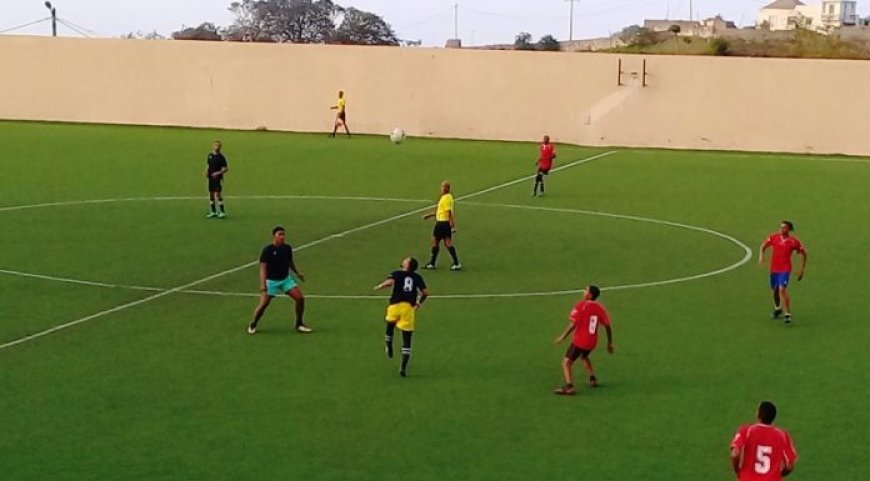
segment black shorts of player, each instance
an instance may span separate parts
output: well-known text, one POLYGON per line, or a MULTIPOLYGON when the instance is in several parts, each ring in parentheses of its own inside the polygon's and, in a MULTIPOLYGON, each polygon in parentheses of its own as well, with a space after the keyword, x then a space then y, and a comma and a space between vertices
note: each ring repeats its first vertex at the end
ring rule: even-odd
POLYGON ((221 192, 222 190, 222 179, 217 179, 209 177, 208 182, 208 188, 209 192, 221 192))
POLYGON ((548 175, 550 171, 549 169, 540 169, 539 167, 538 172, 539 173, 543 175, 548 175))
POLYGON ((591 353, 591 350, 586 350, 579 348, 572 344, 566 352, 565 357, 569 358, 572 362, 576 360, 581 357, 585 359, 588 358, 591 353))
POLYGON ((346 122, 346 112, 344 111, 340 111, 337 116, 339 120, 343 121, 341 122, 346 122))
POLYGON ((449 221, 440 221, 435 223, 435 226, 433 232, 433 237, 439 240, 452 238, 452 229, 449 221))

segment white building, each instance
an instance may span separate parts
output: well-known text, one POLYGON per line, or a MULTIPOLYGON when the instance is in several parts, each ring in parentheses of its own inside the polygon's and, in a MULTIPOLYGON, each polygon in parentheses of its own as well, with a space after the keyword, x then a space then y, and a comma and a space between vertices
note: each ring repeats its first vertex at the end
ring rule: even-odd
POLYGON ((760 10, 757 19, 757 28, 766 28, 772 30, 790 30, 801 27, 817 31, 826 32, 839 27, 856 25, 860 21, 857 12, 857 0, 823 0, 820 5, 807 5, 799 0, 776 0, 760 10))

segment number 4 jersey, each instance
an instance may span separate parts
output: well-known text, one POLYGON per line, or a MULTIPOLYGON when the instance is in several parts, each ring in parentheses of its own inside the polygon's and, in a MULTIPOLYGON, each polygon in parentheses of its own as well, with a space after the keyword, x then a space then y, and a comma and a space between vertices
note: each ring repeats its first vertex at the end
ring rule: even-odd
POLYGON ((793 463, 798 459, 792 440, 786 431, 773 426, 757 423, 750 425, 744 425, 739 429, 731 443, 731 448, 740 450, 742 454, 742 460, 738 476, 740 481, 779 481, 783 478, 781 473, 786 462, 793 463))
POLYGON ((390 300, 390 305, 404 302, 416 306, 418 297, 418 291, 427 288, 423 279, 418 273, 399 270, 391 273, 389 277, 394 280, 393 288, 390 300))
POLYGON ((597 344, 598 336, 598 328, 601 323, 610 327, 610 319, 608 314, 603 305, 595 301, 588 300, 577 303, 574 307, 569 316, 574 325, 574 333, 573 344, 577 347, 584 350, 590 351, 594 350, 597 344))

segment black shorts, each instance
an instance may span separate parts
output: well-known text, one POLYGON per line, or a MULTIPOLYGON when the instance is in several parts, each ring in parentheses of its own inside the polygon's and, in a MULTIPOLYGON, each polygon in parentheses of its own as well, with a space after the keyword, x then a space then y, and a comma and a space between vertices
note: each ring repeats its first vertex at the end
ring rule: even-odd
POLYGON ((537 172, 543 175, 548 175, 550 171, 550 169, 543 169, 539 168, 537 172))
POLYGON ((586 350, 579 348, 572 344, 571 345, 566 352, 565 357, 569 358, 572 362, 577 360, 578 358, 582 358, 587 359, 591 353, 591 350, 586 350))
POLYGON ((440 221, 435 223, 435 226, 433 230, 433 237, 438 240, 447 239, 452 239, 452 229, 449 221, 440 221))
POLYGON ((221 192, 222 190, 222 179, 217 179, 210 177, 209 176, 208 183, 208 188, 209 192, 221 192))
POLYGON ((337 114, 337 118, 343 122, 346 122, 346 112, 344 111, 342 111, 337 114))

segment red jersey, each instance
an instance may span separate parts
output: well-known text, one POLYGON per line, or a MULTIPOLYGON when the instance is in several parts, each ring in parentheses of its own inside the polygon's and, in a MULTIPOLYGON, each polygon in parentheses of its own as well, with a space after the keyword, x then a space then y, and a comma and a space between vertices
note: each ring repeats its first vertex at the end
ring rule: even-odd
POLYGON ((765 241, 763 245, 772 247, 772 253, 770 269, 771 273, 790 273, 792 269, 791 254, 795 251, 801 253, 806 251, 800 241, 794 236, 785 237, 778 233, 770 235, 765 241))
POLYGON ((574 333, 573 344, 580 349, 591 351, 597 346, 598 334, 598 328, 601 323, 610 327, 610 319, 608 314, 603 305, 595 301, 581 301, 575 305, 569 316, 574 325, 574 333))
POLYGON ((738 475, 739 481, 780 481, 782 477, 781 472, 786 462, 793 463, 797 460, 797 454, 790 436, 786 431, 773 426, 757 423, 755 424, 741 426, 731 443, 731 448, 740 450, 742 454, 742 460, 738 475))
POLYGON ((541 143, 539 151, 540 149, 538 164, 538 169, 548 171, 552 168, 554 157, 555 159, 556 154, 554 145, 551 143, 545 144, 541 143))

